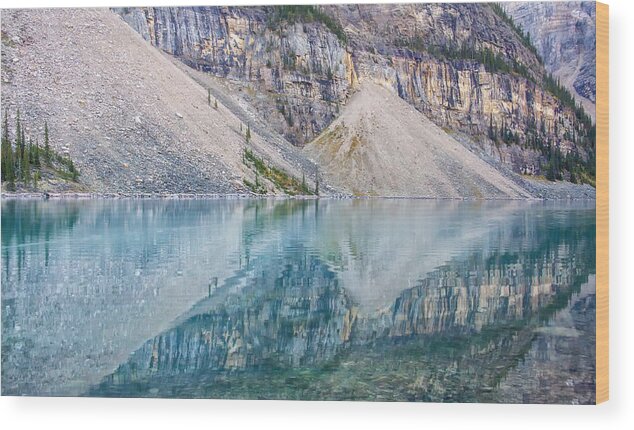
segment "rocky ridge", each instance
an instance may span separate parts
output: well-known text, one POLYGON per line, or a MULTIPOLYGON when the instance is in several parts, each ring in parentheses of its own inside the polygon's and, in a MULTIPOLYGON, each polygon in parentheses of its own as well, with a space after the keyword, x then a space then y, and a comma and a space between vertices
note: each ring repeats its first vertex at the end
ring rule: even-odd
MULTIPOLYGON (((535 83, 544 69, 536 56, 493 9, 480 5, 368 5, 310 8, 316 15, 283 15, 284 8, 128 8, 111 11, 101 9, 11 10, 2 15, 2 101, 12 123, 19 108, 30 126, 26 135, 41 133, 45 121, 51 130, 53 148, 72 157, 81 173, 79 192, 162 195, 288 194, 279 181, 261 173, 275 169, 313 191, 319 176, 321 195, 358 195, 472 198, 586 198, 594 196, 593 187, 528 180, 517 174, 540 175, 548 154, 534 144, 537 137, 563 153, 574 153, 585 163, 594 155, 584 136, 584 123, 556 97, 535 83), (387 90, 423 122, 409 121, 414 129, 424 124, 442 138, 435 143, 427 132, 412 133, 415 157, 424 160, 424 148, 449 141, 434 177, 412 165, 410 180, 370 188, 338 180, 332 164, 304 146, 350 112, 349 105, 368 85, 387 90), (485 65, 473 59, 453 58, 466 53, 496 52, 485 65), (462 173, 476 165, 491 175, 482 182, 462 173), (476 164, 460 166, 451 150, 463 155, 476 164), (491 128, 508 133, 503 142, 490 138, 491 128), (446 166, 452 166, 451 182, 444 181, 446 166), (247 127, 252 135, 249 144, 244 134, 247 127), (255 155, 245 162, 246 148, 255 155), (322 170, 312 159, 328 164, 322 170)), ((375 148, 389 155, 377 171, 394 180, 405 162, 389 152, 399 128, 375 148)), ((65 191, 56 184, 48 182, 39 191, 65 191)))
POLYGON ((584 1, 563 1, 559 2, 504 2, 504 8, 522 28, 530 34, 534 44, 543 60, 546 69, 561 80, 562 84, 568 88, 583 105, 584 109, 594 118, 596 107, 596 13, 594 2, 584 1))
POLYGON ((499 159, 517 173, 540 175, 549 159, 542 146, 549 145, 565 153, 576 152, 583 161, 591 162, 593 150, 589 125, 580 123, 577 113, 541 85, 545 70, 533 50, 493 8, 485 4, 432 4, 343 5, 308 8, 290 7, 216 7, 115 9, 132 27, 155 46, 173 55, 189 66, 242 85, 249 100, 272 127, 297 145, 304 145, 322 132, 337 117, 361 80, 371 80, 386 86, 426 115, 436 124, 473 137, 485 151, 498 153, 499 159), (499 148, 487 137, 491 128, 505 131, 514 141, 499 148), (482 55, 488 55, 489 67, 483 60, 482 55))

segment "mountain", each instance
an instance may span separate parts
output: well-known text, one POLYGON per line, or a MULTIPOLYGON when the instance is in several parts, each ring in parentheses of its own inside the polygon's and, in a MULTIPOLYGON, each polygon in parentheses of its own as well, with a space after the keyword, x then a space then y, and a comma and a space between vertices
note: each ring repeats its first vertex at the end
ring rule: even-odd
POLYGON ((563 85, 571 91, 591 116, 595 118, 596 86, 596 16, 595 3, 588 1, 565 2, 504 2, 504 8, 518 25, 522 27, 530 36, 541 57, 548 72, 560 79, 563 85))
POLYGON ((496 155, 500 162, 517 173, 593 183, 594 171, 594 130, 591 118, 577 106, 567 89, 548 77, 537 50, 501 7, 494 4, 429 4, 238 7, 136 8, 115 9, 143 38, 191 67, 228 80, 242 88, 245 102, 254 105, 274 129, 299 147, 309 143, 336 119, 360 82, 368 80, 382 83, 438 125, 469 136, 485 152, 496 155))
MULTIPOLYGON (((431 4, 239 7, 209 7, 24 10, 4 11, 2 23, 2 103, 12 128, 17 121, 18 108, 29 138, 41 138, 46 123, 50 130, 52 149, 73 159, 81 173, 79 180, 82 189, 99 192, 148 193, 367 194, 495 198, 593 196, 594 188, 565 182, 594 184, 594 127, 589 116, 577 106, 569 91, 549 76, 535 46, 500 7, 493 4, 431 4), (348 164, 315 151, 318 142, 357 110, 353 102, 360 98, 377 107, 381 97, 407 114, 400 127, 384 108, 376 125, 391 126, 394 133, 382 140, 367 135, 369 147, 379 162, 362 166, 376 179, 362 178, 366 172, 337 170, 348 164), (408 156, 415 157, 438 174, 417 171, 408 156), (423 158, 430 147, 436 151, 431 165, 423 158), (400 173, 404 165, 416 173, 409 179, 400 173), (402 148, 394 136, 410 139, 402 148)), ((45 177, 37 189, 55 191, 63 189, 58 181, 45 177)), ((18 191, 33 190, 35 186, 24 186, 18 191)))

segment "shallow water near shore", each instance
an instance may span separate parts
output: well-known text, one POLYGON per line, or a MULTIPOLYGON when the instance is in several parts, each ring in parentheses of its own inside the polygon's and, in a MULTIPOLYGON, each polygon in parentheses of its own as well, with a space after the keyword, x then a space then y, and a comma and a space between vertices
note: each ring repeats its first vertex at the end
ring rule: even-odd
POLYGON ((595 386, 594 351, 595 321, 595 202, 382 200, 259 200, 241 199, 179 200, 19 200, 2 200, 2 395, 15 395, 414 401, 553 403, 593 403, 595 386))

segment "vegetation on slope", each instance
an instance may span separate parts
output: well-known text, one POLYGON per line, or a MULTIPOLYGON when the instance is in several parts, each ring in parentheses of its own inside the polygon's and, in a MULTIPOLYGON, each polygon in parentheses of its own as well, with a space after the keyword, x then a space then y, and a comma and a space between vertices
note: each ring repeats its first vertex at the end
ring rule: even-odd
POLYGON ((318 193, 318 184, 314 191, 308 188, 304 174, 301 181, 272 165, 267 165, 262 158, 257 157, 251 149, 245 147, 243 155, 243 163, 247 166, 255 171, 255 183, 244 178, 243 183, 253 192, 257 194, 267 194, 266 187, 260 181, 261 177, 268 180, 278 189, 289 195, 314 195, 318 193))
POLYGON ((37 191, 39 182, 45 174, 49 176, 57 177, 67 181, 78 182, 79 173, 70 157, 59 154, 50 147, 48 123, 44 125, 43 147, 39 146, 39 139, 31 136, 27 140, 25 132, 25 125, 21 118, 18 109, 13 140, 10 138, 8 115, 6 111, 2 129, 1 152, 1 179, 7 186, 7 190, 12 191, 16 189, 16 184, 20 185, 25 188, 31 188, 37 191))
MULTIPOLYGON (((542 77, 541 85, 546 90, 552 94, 566 106, 574 110, 576 118, 588 129, 593 128, 592 120, 590 116, 586 114, 582 107, 576 101, 568 89, 560 83, 559 79, 553 77, 552 74, 546 73, 542 77)), ((543 61, 531 39, 529 33, 524 31, 519 25, 514 22, 513 18, 506 13, 503 6, 498 3, 491 3, 490 5, 493 11, 499 16, 513 29, 527 49, 529 49, 543 65, 543 61)), ((594 140, 594 130, 592 130, 592 137, 594 140)))
MULTIPOLYGON (((574 183, 578 182, 585 183, 595 186, 596 164, 595 150, 596 146, 596 129, 591 118, 584 110, 567 88, 560 83, 559 79, 554 77, 549 73, 544 73, 540 82, 533 81, 549 92, 563 104, 574 112, 577 123, 573 124, 572 132, 568 132, 566 138, 576 146, 584 148, 588 153, 585 159, 575 150, 563 155, 561 149, 551 141, 542 142, 533 124, 532 130, 530 124, 525 131, 525 144, 539 150, 547 161, 540 166, 547 179, 552 180, 567 179, 574 183), (566 171, 567 177, 563 178, 566 171)), ((531 40, 529 33, 524 31, 505 11, 502 5, 498 3, 489 4, 493 11, 511 27, 525 46, 531 51, 543 65, 543 62, 531 40)))
POLYGON ((538 152, 542 154, 542 161, 539 167, 545 178, 552 181, 565 179, 575 183, 585 183, 595 186, 596 162, 594 147, 594 127, 589 133, 585 127, 575 127, 572 133, 565 133, 566 139, 586 148, 588 154, 585 158, 581 156, 578 150, 573 150, 565 153, 550 139, 543 137, 547 134, 543 121, 538 128, 535 121, 529 121, 525 127, 523 139, 503 121, 499 128, 491 117, 488 129, 488 138, 497 144, 520 145, 538 152))
MULTIPOLYGON (((547 179, 554 180, 568 179, 572 182, 587 183, 594 186, 595 180, 595 164, 596 130, 591 118, 566 87, 550 74, 545 73, 541 76, 537 76, 527 67, 513 58, 508 58, 499 52, 495 52, 488 48, 480 49, 471 44, 429 45, 427 41, 418 35, 412 38, 395 40, 395 45, 418 52, 426 52, 436 58, 448 61, 473 61, 483 65, 487 72, 492 73, 514 74, 522 77, 552 94, 561 104, 574 112, 574 122, 571 126, 571 130, 565 133, 565 139, 575 144, 575 148, 564 155, 557 143, 546 137, 547 133, 543 124, 538 128, 534 122, 529 122, 521 135, 502 119, 501 125, 495 125, 491 119, 487 136, 497 144, 518 145, 534 149, 542 154, 543 161, 539 167, 547 179), (578 148, 583 148, 586 154, 582 156, 578 148)), ((528 33, 515 23, 499 4, 493 2, 490 7, 517 35, 523 45, 533 53, 541 64, 542 60, 528 33)))
POLYGON ((552 74, 545 74, 543 77, 543 87, 557 98, 566 106, 574 110, 576 118, 584 125, 586 129, 592 129, 592 137, 594 140, 594 126, 591 117, 586 113, 581 105, 576 103, 575 99, 571 92, 564 86, 560 83, 559 79, 552 76, 552 74))
POLYGON ((347 37, 340 23, 319 9, 318 7, 310 5, 282 5, 278 6, 271 6, 272 12, 268 16, 268 27, 274 29, 279 27, 280 23, 285 22, 290 24, 294 24, 299 22, 304 23, 308 23, 317 22, 322 24, 335 35, 342 43, 347 44, 347 37))
POLYGON ((536 48, 533 44, 529 33, 524 31, 521 26, 515 23, 511 16, 508 15, 500 3, 489 3, 491 9, 505 22, 506 22, 517 35, 526 48, 530 50, 533 53, 540 63, 543 63, 543 60, 539 54, 536 48))
POLYGON ((483 65, 488 73, 515 73, 535 83, 535 78, 527 67, 515 59, 507 60, 505 56, 500 53, 496 53, 487 48, 483 49, 479 49, 472 45, 463 44, 459 45, 455 44, 451 45, 429 45, 421 36, 417 36, 407 39, 400 39, 395 41, 396 46, 419 52, 426 52, 435 58, 442 59, 449 61, 460 60, 465 60, 474 61, 483 65))

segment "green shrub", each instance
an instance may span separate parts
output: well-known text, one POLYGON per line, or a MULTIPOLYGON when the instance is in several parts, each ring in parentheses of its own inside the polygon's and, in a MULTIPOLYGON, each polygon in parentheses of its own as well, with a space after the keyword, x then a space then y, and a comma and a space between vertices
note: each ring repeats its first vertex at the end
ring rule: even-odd
POLYGON ((279 6, 271 6, 272 12, 268 14, 268 27, 271 29, 279 28, 281 24, 285 22, 290 24, 294 24, 299 22, 304 23, 310 23, 317 22, 323 25, 340 40, 343 44, 347 44, 347 37, 340 23, 315 6, 309 5, 281 5, 279 6))

